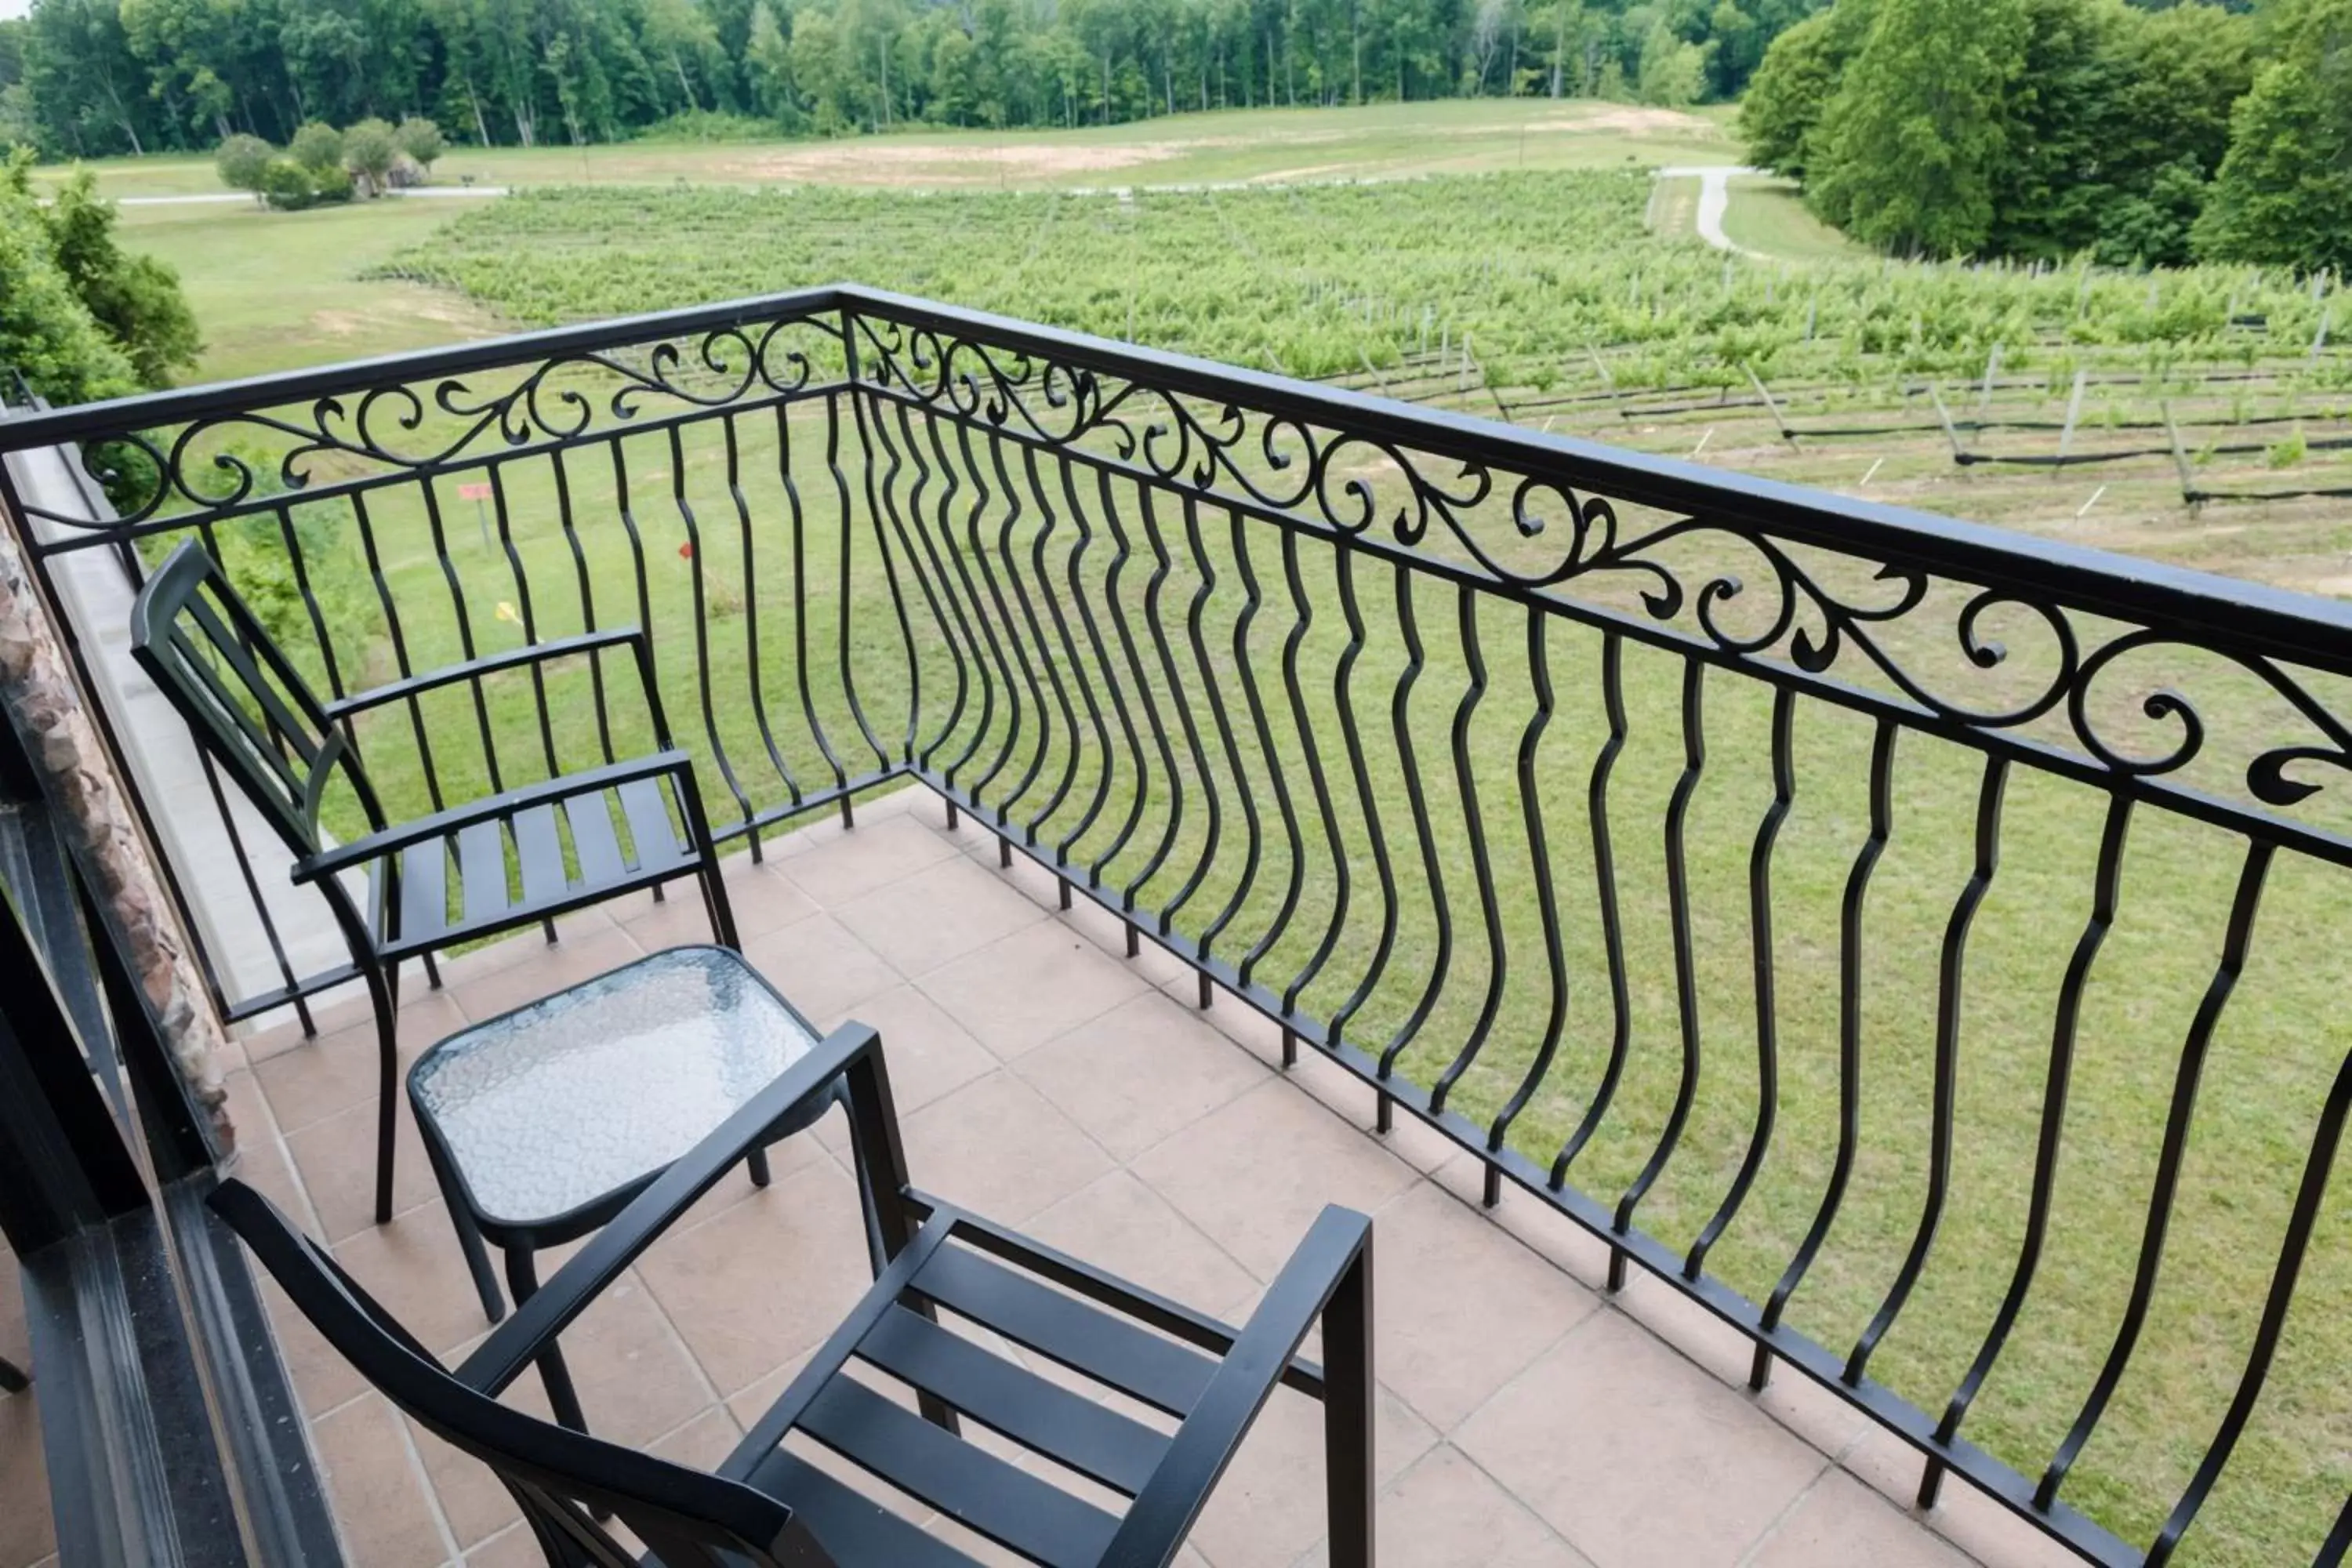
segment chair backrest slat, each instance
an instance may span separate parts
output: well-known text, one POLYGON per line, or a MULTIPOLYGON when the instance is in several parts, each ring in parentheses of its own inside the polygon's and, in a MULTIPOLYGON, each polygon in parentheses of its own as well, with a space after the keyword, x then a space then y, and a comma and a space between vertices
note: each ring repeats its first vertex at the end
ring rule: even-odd
POLYGON ((131 629, 132 655, 189 725, 199 744, 232 778, 298 856, 320 848, 319 812, 327 786, 340 770, 373 816, 374 798, 356 757, 300 673, 236 593, 215 560, 194 539, 180 545, 143 584, 133 609, 131 629))
POLYGON ((436 1436, 489 1467, 518 1500, 551 1568, 635 1568, 639 1559, 596 1521, 596 1511, 609 1513, 654 1551, 664 1568, 832 1568, 831 1562, 786 1505, 752 1489, 575 1432, 499 1404, 454 1377, 330 1258, 265 1198, 238 1180, 216 1188, 209 1203, 238 1234, 312 1326, 389 1401, 436 1436))

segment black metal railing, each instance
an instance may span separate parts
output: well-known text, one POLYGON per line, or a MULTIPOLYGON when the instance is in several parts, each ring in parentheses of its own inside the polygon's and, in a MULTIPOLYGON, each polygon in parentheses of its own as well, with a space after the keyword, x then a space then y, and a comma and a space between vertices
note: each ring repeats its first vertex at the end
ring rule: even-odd
MULTIPOLYGON (((1483 1160, 1489 1203, 1516 1188, 1605 1241, 1613 1289, 1638 1265, 1752 1340, 1758 1387, 1783 1363, 1843 1397, 1924 1456, 1923 1504, 1949 1469, 2094 1561, 2163 1563, 2195 1521, 2220 1561, 2336 1561, 2352 1529, 2340 1459, 2352 1249, 2326 1193, 2352 1089, 2343 1009, 2352 614, 2334 603, 845 287, 24 417, 0 426, 0 451, 78 446, 115 501, 101 520, 4 491, 42 569, 101 548, 130 567, 191 531, 205 538, 331 694, 494 647, 627 621, 647 627, 671 713, 689 716, 716 829, 748 844, 884 781, 913 777, 1147 940, 1281 1025, 1288 1050, 1324 1053, 1483 1160)), ((353 732, 379 789, 426 808, 636 744, 594 668, 422 698, 353 732)), ((222 998, 237 1016, 284 1005, 338 976, 300 973, 278 945, 282 984, 222 998)))

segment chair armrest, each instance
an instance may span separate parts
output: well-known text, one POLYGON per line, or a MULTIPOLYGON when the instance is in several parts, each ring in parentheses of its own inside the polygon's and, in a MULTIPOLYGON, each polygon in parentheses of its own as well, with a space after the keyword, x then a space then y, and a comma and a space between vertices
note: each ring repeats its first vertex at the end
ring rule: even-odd
POLYGON ((315 881, 434 837, 449 835, 465 826, 502 817, 535 805, 546 804, 665 773, 676 773, 691 784, 690 758, 682 751, 667 750, 626 762, 559 776, 454 807, 341 844, 295 862, 289 873, 297 886, 315 881))
POLYGON ((758 1145, 773 1124, 820 1094, 838 1077, 869 1059, 879 1062, 880 1038, 872 1026, 852 1023, 836 1029, 676 1162, 499 1326, 454 1373, 461 1381, 493 1398, 523 1372, 601 1292, 695 1202, 758 1145))
POLYGON ((642 676, 647 660, 644 635, 639 627, 628 626, 548 640, 427 671, 322 704, 328 718, 339 720, 390 702, 411 698, 461 681, 611 647, 635 645, 642 676))
POLYGON ((1310 1328, 1364 1256, 1372 1226, 1369 1216, 1335 1205, 1327 1205, 1247 1322, 1140 1493, 1137 1495, 1101 1560, 1101 1568, 1157 1568, 1169 1562, 1202 1508, 1310 1328))

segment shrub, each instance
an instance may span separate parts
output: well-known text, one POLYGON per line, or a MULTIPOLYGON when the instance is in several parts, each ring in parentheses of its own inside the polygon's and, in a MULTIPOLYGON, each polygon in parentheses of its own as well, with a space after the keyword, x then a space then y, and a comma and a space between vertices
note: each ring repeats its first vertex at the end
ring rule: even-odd
POLYGON ((331 127, 317 121, 301 125, 289 143, 288 154, 297 165, 312 174, 340 167, 343 156, 342 135, 331 127))
POLYGON ((257 136, 240 133, 227 137, 221 142, 215 153, 215 167, 222 183, 228 188, 258 194, 263 173, 276 154, 276 150, 267 142, 257 136))
POLYGON ((310 173, 289 156, 270 160, 262 172, 257 187, 259 195, 273 209, 282 211, 299 211, 312 205, 317 199, 317 189, 310 173))
POLYGON ((368 118, 350 126, 343 133, 343 165, 363 184, 367 195, 378 195, 388 186, 388 175, 401 153, 393 126, 379 118, 368 118))
POLYGON ((394 133, 399 149, 429 173, 433 164, 447 151, 446 142, 439 126, 429 118, 411 116, 403 120, 394 133))
POLYGON ((636 132, 635 141, 663 142, 761 142, 774 141, 780 132, 776 121, 712 110, 697 110, 677 112, 636 132))
POLYGON ((312 177, 313 202, 317 204, 335 204, 351 202, 355 193, 354 182, 351 174, 342 168, 337 167, 320 172, 312 177))

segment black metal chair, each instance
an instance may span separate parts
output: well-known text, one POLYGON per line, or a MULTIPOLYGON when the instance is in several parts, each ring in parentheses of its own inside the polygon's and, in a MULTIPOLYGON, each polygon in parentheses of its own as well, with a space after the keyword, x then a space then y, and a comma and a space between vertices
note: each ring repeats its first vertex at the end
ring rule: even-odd
POLYGON ((347 942, 376 1014, 380 1055, 376 1220, 390 1218, 396 1110, 398 969, 406 958, 420 957, 436 984, 433 950, 551 920, 561 913, 687 875, 698 879, 717 941, 740 945, 688 755, 673 746, 654 680, 649 647, 638 628, 616 628, 543 642, 427 672, 332 701, 320 701, 205 551, 193 540, 178 547, 141 589, 131 615, 131 652, 187 722, 198 743, 235 781, 294 855, 291 880, 320 890, 347 942), (625 646, 634 653, 658 751, 638 758, 554 777, 397 824, 389 823, 360 760, 351 720, 369 710, 504 671, 625 646), (371 831, 352 842, 329 845, 319 827, 324 795, 339 773, 352 789, 371 831), (345 883, 349 872, 365 872, 363 900, 345 883), (509 886, 509 848, 518 868, 520 897, 509 886))
POLYGON ((809 1458, 809 1443, 1029 1561, 1059 1568, 1137 1568, 1171 1562, 1277 1383, 1321 1399, 1325 1412, 1326 1486, 1333 1568, 1370 1568, 1373 1560, 1371 1240, 1368 1217, 1326 1207, 1244 1327, 1237 1331, 915 1190, 907 1182, 883 1055, 875 1031, 854 1023, 836 1031, 660 1176, 453 1371, 446 1370, 260 1194, 232 1180, 210 1198, 310 1321, 379 1390, 425 1427, 491 1467, 509 1486, 553 1568, 639 1568, 599 1519, 614 1517, 653 1550, 644 1568, 971 1568, 973 1559, 809 1458), (877 1283, 714 1474, 679 1467, 508 1408, 496 1399, 660 1233, 781 1120, 825 1091, 845 1078, 861 1186, 880 1233, 877 1283), (971 1322, 1170 1419, 1154 1425, 1041 1375, 940 1323, 942 1314, 971 1322), (1129 1500, 1115 1513, 960 1437, 965 1418, 1129 1500), (1318 1318, 1326 1362, 1318 1368, 1295 1352, 1318 1318), (919 1415, 877 1388, 883 1377, 913 1389, 919 1415))

